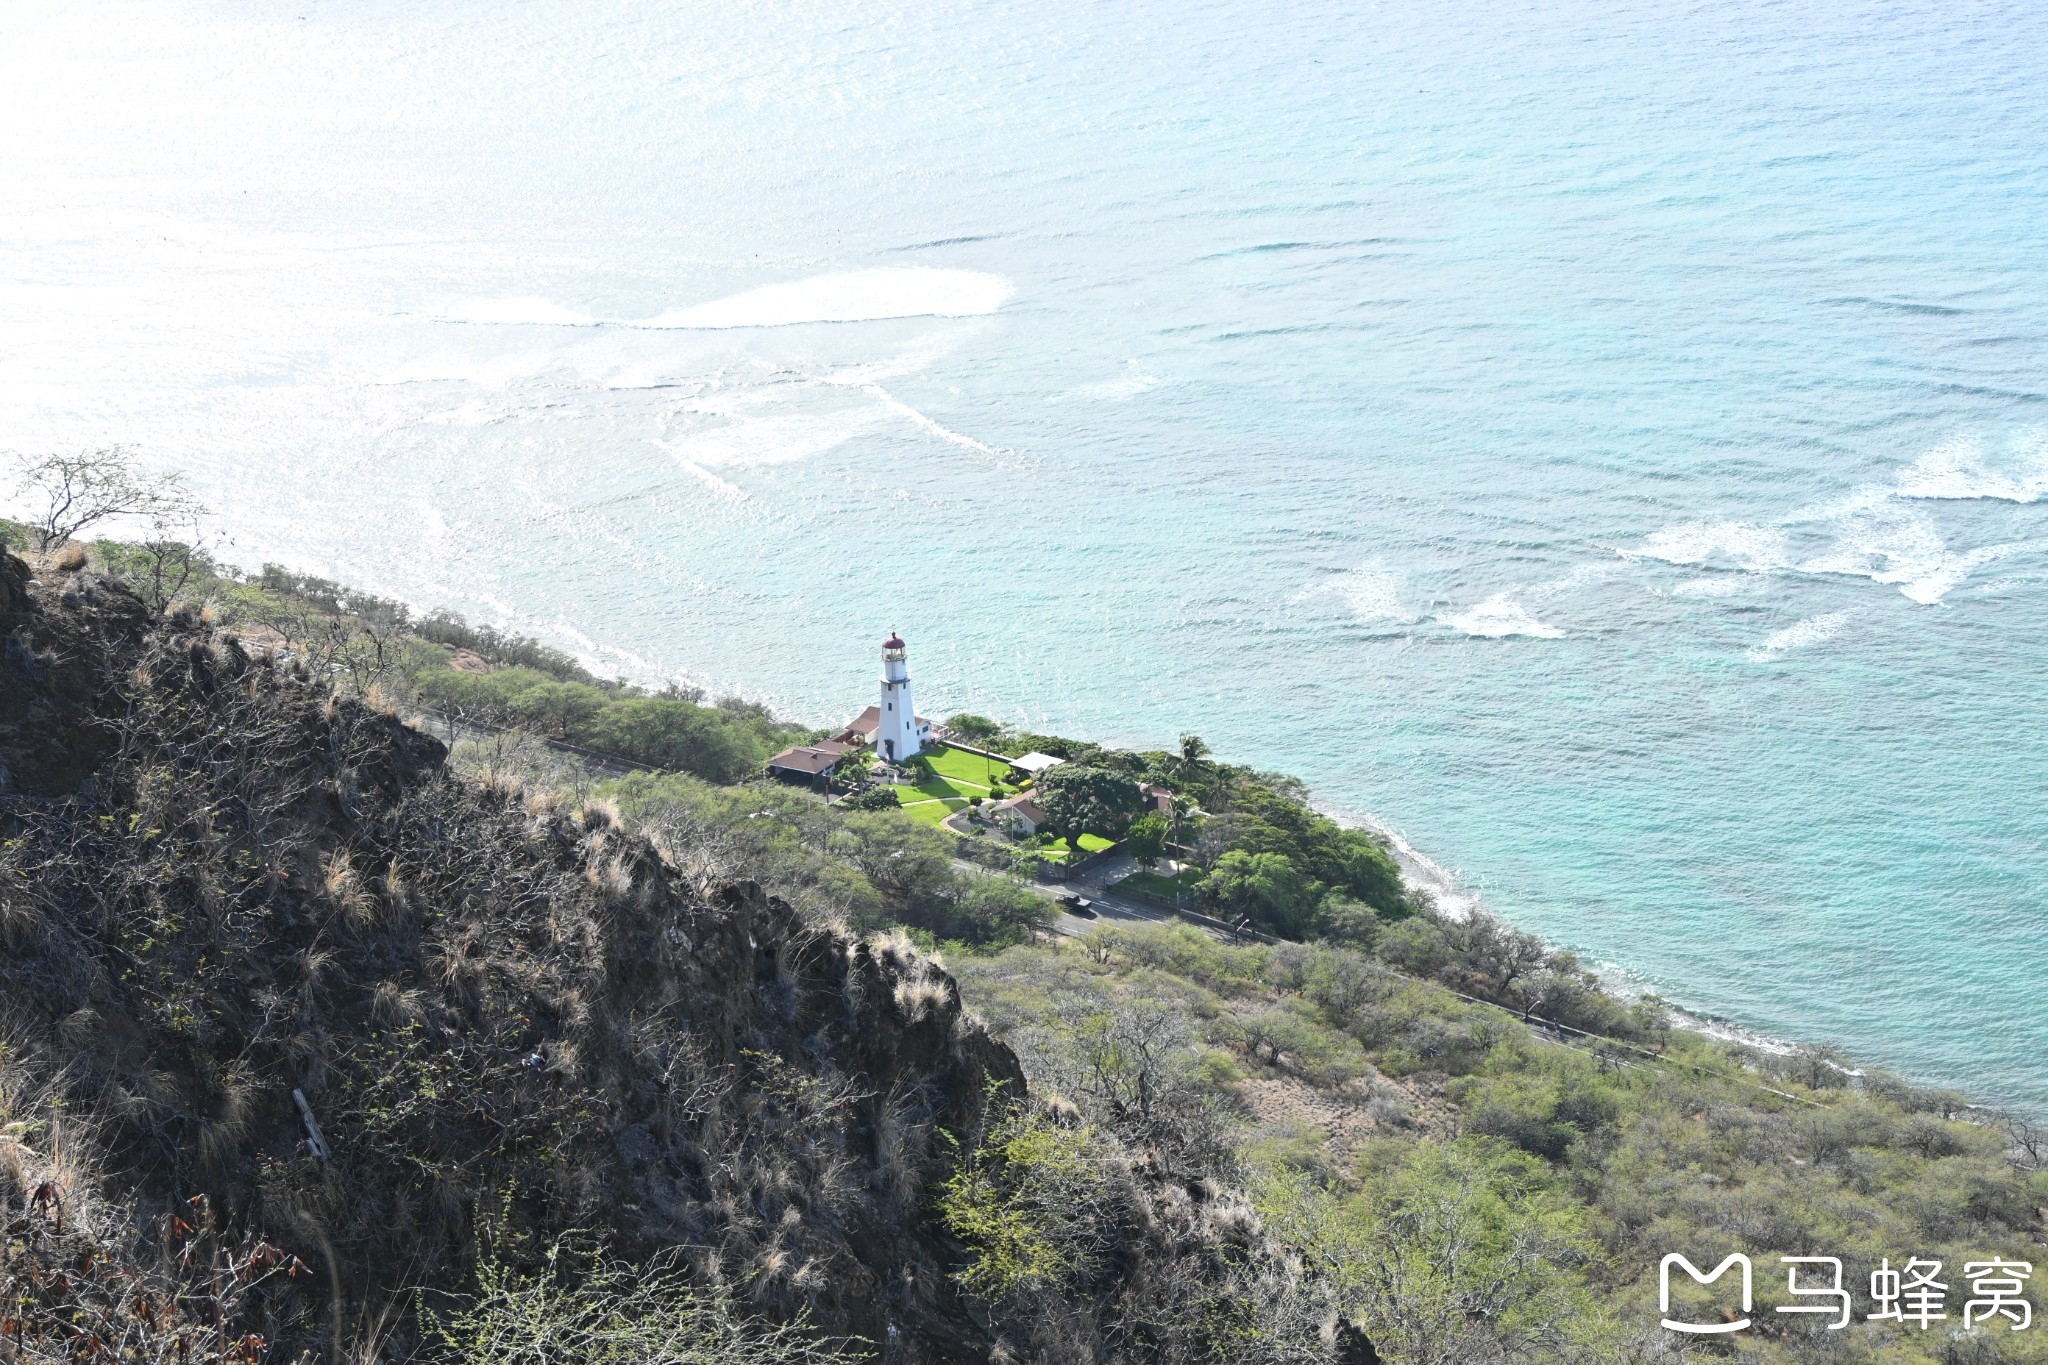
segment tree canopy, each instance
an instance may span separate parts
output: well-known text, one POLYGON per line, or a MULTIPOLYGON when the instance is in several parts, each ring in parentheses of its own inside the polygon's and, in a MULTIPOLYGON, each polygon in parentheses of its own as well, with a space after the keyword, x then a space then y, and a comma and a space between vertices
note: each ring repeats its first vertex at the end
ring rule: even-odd
POLYGON ((1038 777, 1033 792, 1035 803, 1045 812, 1051 829, 1075 848, 1084 833, 1109 839, 1120 839, 1145 805, 1139 784, 1127 776, 1101 768, 1066 762, 1038 777))

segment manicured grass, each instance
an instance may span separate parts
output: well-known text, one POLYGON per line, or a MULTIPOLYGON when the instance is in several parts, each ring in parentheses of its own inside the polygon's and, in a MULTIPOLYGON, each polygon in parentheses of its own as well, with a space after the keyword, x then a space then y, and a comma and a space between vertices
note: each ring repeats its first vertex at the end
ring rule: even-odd
POLYGON ((1063 863, 1077 856, 1086 857, 1113 847, 1113 842, 1091 834, 1083 834, 1080 839, 1080 854, 1076 855, 1070 851, 1064 840, 1057 839, 1020 846, 1020 851, 1029 851, 1050 862, 1063 863))
POLYGON ((898 788, 904 799, 903 811, 913 818, 925 823, 937 825, 949 815, 967 805, 966 799, 956 796, 947 796, 936 799, 915 794, 920 789, 898 788))
POLYGON ((1115 886, 1153 895, 1168 901, 1173 901, 1178 891, 1190 889, 1196 884, 1186 868, 1171 877, 1140 871, 1118 881, 1115 886))
MULTIPOLYGON (((989 788, 985 783, 989 762, 979 756, 943 746, 925 750, 919 757, 928 762, 934 774, 913 784, 899 785, 896 789, 908 813, 926 823, 937 824, 949 814, 968 804, 970 798, 987 796, 989 788)), ((994 775, 1000 779, 1001 771, 998 764, 994 775)))
POLYGON ((897 786, 899 797, 906 802, 923 799, 969 798, 975 796, 985 796, 985 791, 973 785, 945 777, 931 777, 911 785, 897 786))
POLYGON ((932 769, 938 776, 958 782, 973 789, 975 794, 986 794, 991 778, 1001 782, 1006 769, 1003 763, 947 746, 940 746, 924 751, 920 756, 928 761, 932 769))

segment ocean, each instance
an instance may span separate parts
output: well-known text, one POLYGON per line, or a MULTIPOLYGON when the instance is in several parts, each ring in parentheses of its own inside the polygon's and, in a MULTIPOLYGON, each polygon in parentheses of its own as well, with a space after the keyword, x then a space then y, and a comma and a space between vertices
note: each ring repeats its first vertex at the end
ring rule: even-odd
POLYGON ((921 704, 1142 747, 1199 731, 1222 757, 1303 776, 1328 808, 1393 829, 1469 898, 1688 1008, 2015 1105, 2048 1109, 2043 961, 2048 636, 2048 6, 2018 3, 1084 4, 401 4, 378 0, 76 1, 0 12, 0 444, 17 450, 118 443, 192 478, 239 563, 279 562, 543 637, 612 674, 735 690, 822 725, 871 700, 882 637, 903 631, 921 704))

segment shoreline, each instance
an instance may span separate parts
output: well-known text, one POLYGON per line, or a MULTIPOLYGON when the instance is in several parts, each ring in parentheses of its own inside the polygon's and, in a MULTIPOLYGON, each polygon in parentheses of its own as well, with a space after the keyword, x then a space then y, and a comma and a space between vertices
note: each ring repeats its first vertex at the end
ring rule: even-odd
MULTIPOLYGON (((1416 848, 1403 832, 1376 815, 1320 804, 1316 808, 1333 820, 1383 836, 1406 882, 1429 894, 1439 914, 1455 922, 1463 922, 1478 910, 1493 913, 1457 873, 1416 848)), ((1793 1056, 1808 1044, 1764 1032, 1732 1019, 1676 1003, 1659 995, 1672 1025, 1709 1038, 1732 1043, 1777 1057, 1793 1056)), ((1635 983, 1624 964, 1591 967, 1603 990, 1632 1001, 1652 992, 1635 983)), ((1862 1075, 1862 1067, 1838 1067, 1845 1075, 1862 1075)), ((1511 917, 1501 917, 1503 922, 1521 929, 1511 917)))
MULTIPOLYGON (((1494 913, 1460 873, 1424 853, 1400 829, 1380 815, 1319 800, 1311 795, 1307 806, 1342 826, 1365 830, 1382 838, 1404 884, 1426 892, 1439 915, 1451 922, 1463 922, 1477 912, 1494 913)), ((1699 1035, 1733 1043, 1774 1057, 1792 1056, 1811 1044, 1788 1039, 1706 1011, 1661 998, 1671 1025, 1699 1035)), ((1649 992, 1633 980, 1625 964, 1589 965, 1601 989, 1621 1000, 1634 1000, 1649 992)), ((629 657, 627 650, 594 646, 587 638, 577 638, 562 655, 591 671, 599 653, 629 657)), ((407 608, 422 618, 437 609, 399 598, 407 608)), ((1498 916, 1502 922, 1527 933, 1512 917, 1498 916)), ((746 699, 751 689, 734 685, 732 693, 746 699)), ((1836 1067, 1847 1075, 1861 1075, 1861 1067, 1836 1067)), ((587 757, 601 756, 586 750, 587 757)), ((1123 747, 1135 749, 1127 740, 1123 747)))
MULTIPOLYGON (((1438 913, 1454 922, 1463 922, 1476 912, 1494 913, 1458 871, 1439 862, 1414 845, 1404 832, 1381 816, 1310 797, 1309 807, 1341 825, 1365 830, 1383 838, 1405 884, 1426 892, 1438 913)), ((1809 1044, 1767 1033, 1730 1019, 1660 997, 1672 1026, 1705 1037, 1736 1044, 1776 1057, 1793 1056, 1809 1044)), ((1652 993, 1637 983, 1624 964, 1589 965, 1602 990, 1629 1002, 1652 993)), ((586 667, 592 667, 597 657, 580 647, 570 654, 586 667)), ((621 658, 639 658, 615 646, 598 649, 621 658)), ((751 689, 733 683, 731 693, 751 699, 751 689)), ((1510 917, 1500 916, 1502 922, 1523 932, 1531 932, 1510 917)), ((1850 1075, 1861 1075, 1862 1068, 1836 1067, 1850 1075)), ((1128 742, 1117 747, 1138 749, 1128 742)), ((813 728, 830 730, 830 724, 813 728)))

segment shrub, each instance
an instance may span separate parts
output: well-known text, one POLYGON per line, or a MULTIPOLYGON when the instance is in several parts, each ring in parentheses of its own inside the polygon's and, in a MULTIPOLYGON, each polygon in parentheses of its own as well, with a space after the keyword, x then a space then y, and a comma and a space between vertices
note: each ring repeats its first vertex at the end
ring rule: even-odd
POLYGON ((902 799, 894 786, 876 785, 850 795, 838 802, 840 809, 854 812, 892 810, 900 808, 902 799))
POLYGON ((1055 1289, 1092 1275, 1104 1243, 1103 1213, 1110 1202, 1111 1186, 1105 1153, 1092 1126, 1059 1124, 1044 1110, 1017 1105, 995 1123, 979 1146, 967 1153, 940 1193, 939 1210, 948 1230, 967 1247, 973 1260, 956 1277, 967 1291, 986 1301, 999 1302, 1021 1291, 1055 1289))
POLYGON ((749 1319, 724 1291, 693 1285, 672 1251, 637 1269, 593 1252, 594 1239, 570 1234, 549 1246, 540 1265, 528 1271, 512 1265, 496 1245, 477 1265, 477 1292, 462 1301, 439 1296, 423 1300, 421 1313, 432 1357, 440 1365, 843 1365, 867 1357, 848 1349, 853 1343, 819 1340, 803 1320, 774 1326, 749 1319))
POLYGON ((563 681, 594 684, 598 680, 567 654, 528 637, 500 632, 492 628, 472 626, 458 613, 438 609, 414 623, 413 630, 422 638, 450 648, 466 650, 494 664, 543 672, 563 681))
POLYGON ((945 723, 948 730, 978 747, 985 747, 1001 733, 1002 726, 992 719, 973 713, 962 712, 948 717, 945 723))

